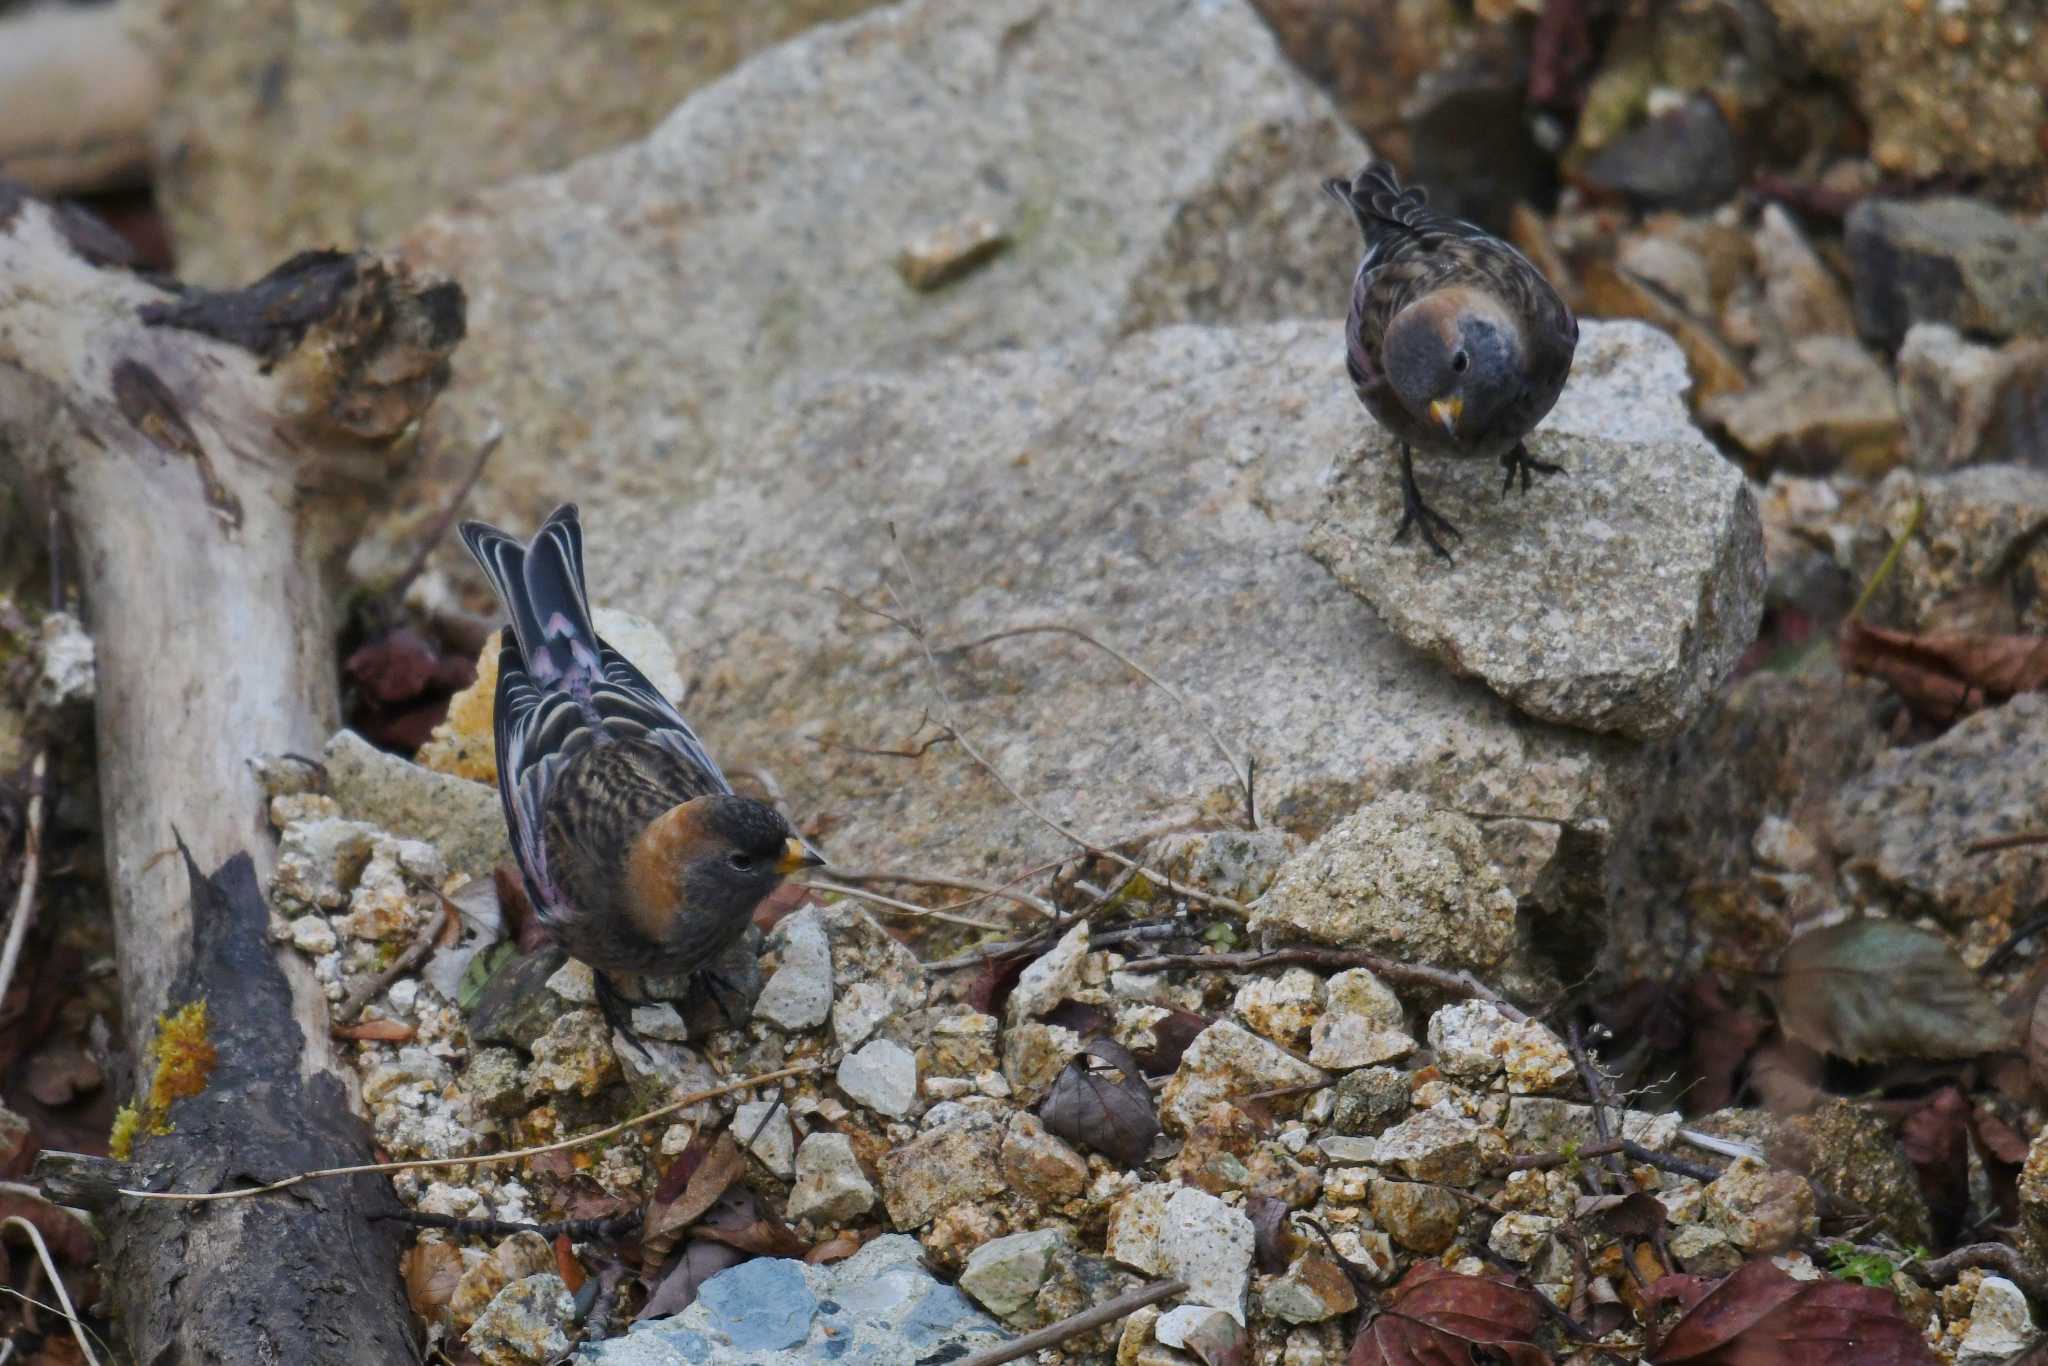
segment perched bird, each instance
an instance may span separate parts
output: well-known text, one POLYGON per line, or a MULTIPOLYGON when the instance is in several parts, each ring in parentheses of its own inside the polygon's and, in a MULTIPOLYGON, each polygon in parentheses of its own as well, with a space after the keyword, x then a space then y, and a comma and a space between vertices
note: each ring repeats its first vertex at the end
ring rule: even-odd
POLYGON ((636 1003, 612 981, 614 975, 693 973, 721 987, 708 970, 748 926, 755 907, 795 870, 823 863, 773 806, 735 793, 691 727, 643 674, 595 634, 585 593, 580 525, 574 504, 554 510, 527 545, 486 524, 465 521, 460 533, 510 614, 510 632, 501 649, 495 703, 495 737, 500 794, 518 864, 537 915, 569 953, 593 967, 605 1017, 637 1045, 621 1005, 636 1003))
POLYGON ((1504 494, 1518 475, 1526 493, 1532 472, 1558 473, 1561 467, 1531 458, 1523 439, 1550 410, 1564 387, 1578 339, 1577 322, 1554 288, 1522 253, 1476 226, 1428 210, 1424 189, 1402 186, 1390 165, 1372 162, 1351 179, 1326 179, 1323 189, 1351 211, 1368 247, 1354 279, 1346 331, 1348 371, 1361 402, 1400 443, 1404 507, 1396 541, 1418 524, 1429 547, 1449 559, 1438 535, 1459 536, 1458 529, 1424 502, 1414 477, 1411 448, 1462 458, 1499 459, 1505 468, 1504 494))

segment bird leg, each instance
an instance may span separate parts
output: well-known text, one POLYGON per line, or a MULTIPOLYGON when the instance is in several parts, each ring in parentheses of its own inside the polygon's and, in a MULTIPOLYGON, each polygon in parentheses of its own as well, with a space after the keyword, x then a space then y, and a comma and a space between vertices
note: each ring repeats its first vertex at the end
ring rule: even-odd
POLYGON ((647 1000, 634 998, 619 989, 607 973, 593 972, 596 1000, 603 1017, 611 1028, 620 1035, 639 1053, 643 1060, 651 1061, 651 1056, 644 1043, 631 1026, 631 1007, 636 1004, 648 1004, 647 1000))
POLYGON ((723 974, 711 969, 705 969, 696 974, 696 983, 711 1000, 717 1009, 724 1024, 728 1028, 736 1026, 747 1018, 748 1002, 743 991, 723 974))
POLYGON ((1564 473, 1564 468, 1557 464, 1535 460, 1527 451, 1525 443, 1517 442, 1513 449, 1503 454, 1501 461, 1506 471, 1502 491, 1504 495, 1509 491, 1519 473, 1522 491, 1526 494, 1531 488, 1531 471, 1547 474, 1564 473))
POLYGON ((1403 539, 1412 525, 1419 526, 1425 543, 1438 555, 1451 563, 1452 558, 1439 539, 1439 533, 1462 541, 1462 535, 1454 525, 1424 502, 1414 476, 1410 448, 1404 443, 1401 447, 1401 466, 1403 497, 1403 514, 1393 540, 1397 542, 1403 539))

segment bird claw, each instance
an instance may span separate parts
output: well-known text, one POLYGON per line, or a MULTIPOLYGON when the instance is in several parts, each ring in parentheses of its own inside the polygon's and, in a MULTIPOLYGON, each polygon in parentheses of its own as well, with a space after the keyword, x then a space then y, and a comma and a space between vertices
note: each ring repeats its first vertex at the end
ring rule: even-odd
POLYGON ((746 1020, 748 1003, 742 989, 716 970, 706 969, 696 974, 696 983, 717 1009, 726 1028, 734 1027, 746 1020), (734 1009, 734 1002, 738 1002, 738 1009, 734 1009))
POLYGON ((631 1025, 631 1006, 650 1004, 646 1000, 633 998, 620 990, 604 972, 593 973, 597 1003, 605 1022, 633 1048, 643 1060, 651 1061, 649 1050, 631 1025))
POLYGON ((1424 502, 1414 478, 1409 452, 1404 446, 1402 455, 1403 515, 1392 540, 1396 542, 1402 541, 1412 526, 1420 528, 1423 539, 1430 549, 1450 564, 1456 563, 1439 539, 1440 534, 1462 542, 1462 533, 1447 519, 1424 502))
POLYGON ((1503 454, 1501 458, 1505 473, 1502 489, 1503 496, 1509 492, 1519 473, 1522 490, 1525 494, 1530 491, 1532 484, 1531 473, 1558 474, 1567 472, 1560 465, 1536 460, 1527 452, 1525 444, 1518 442, 1513 449, 1503 454))

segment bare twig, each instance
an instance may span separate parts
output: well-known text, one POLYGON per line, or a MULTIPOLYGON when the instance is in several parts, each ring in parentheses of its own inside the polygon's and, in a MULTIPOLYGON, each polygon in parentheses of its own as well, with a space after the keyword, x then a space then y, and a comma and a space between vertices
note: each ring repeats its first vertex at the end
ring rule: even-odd
POLYGON ((18 965, 20 954, 32 916, 39 875, 43 829, 48 749, 43 747, 37 750, 30 767, 30 788, 19 886, 4 945, 0 950, 0 1002, 4 1000, 18 965))
POLYGON ((547 1144, 492 1154, 355 1165, 303 1172, 264 1185, 217 1192, 178 1192, 117 1188, 116 1194, 138 1199, 166 1201, 209 1202, 244 1198, 282 1190, 313 1179, 432 1168, 480 1166, 514 1161, 594 1143, 719 1096, 750 1089, 786 1078, 822 1070, 827 1064, 817 1060, 687 1094, 671 1102, 597 1130, 547 1144))
POLYGON ((1994 1271, 2009 1280, 2032 1300, 2048 1299, 2048 1285, 2013 1246, 2004 1243, 1986 1242, 1959 1247, 1942 1256, 1924 1262, 1907 1273, 1924 1283, 1944 1284, 1954 1280, 1964 1269, 1979 1268, 1994 1271))
POLYGON ((14 1227, 23 1230, 31 1241, 43 1270, 58 1300, 62 1315, 69 1323, 79 1348, 89 1366, 99 1366, 99 1359, 88 1342, 84 1325, 77 1315, 70 1299, 62 1277, 40 1232, 30 1220, 17 1215, 0 1220, 0 1227, 14 1227))
POLYGON ((402 601, 407 591, 425 567, 432 552, 453 524, 471 492, 483 473, 489 459, 504 439, 504 430, 501 423, 494 421, 479 443, 471 468, 433 524, 425 531, 409 563, 381 595, 385 603, 393 608, 402 601))
MULTIPOLYGON (((1104 858, 1140 872, 1156 884, 1180 896, 1243 916, 1249 913, 1244 904, 1179 884, 1117 851, 1085 838, 1025 797, 964 733, 954 718, 955 705, 946 687, 926 626, 906 604, 893 585, 884 582, 884 588, 898 609, 897 613, 884 612, 849 597, 848 601, 903 628, 915 639, 923 654, 930 685, 942 705, 941 724, 950 729, 963 750, 1024 810, 1090 856, 1104 858)), ((915 577, 891 524, 891 541, 907 582, 915 577)))
POLYGON ((1468 973, 1408 963, 1366 951, 1301 946, 1234 953, 1162 955, 1132 960, 1124 965, 1124 971, 1138 973, 1171 970, 1243 970, 1294 964, 1337 970, 1364 967, 1393 984, 1422 987, 1456 998, 1485 1000, 1517 1023, 1528 1021, 1528 1015, 1468 973))
POLYGON ((452 919, 459 920, 459 910, 450 899, 435 892, 442 905, 442 912, 425 926, 410 945, 389 965, 353 991, 336 1007, 331 1016, 333 1023, 340 1025, 353 1023, 364 1007, 430 953, 452 919))
POLYGON ((991 633, 965 643, 946 647, 942 653, 964 652, 1008 639, 1037 634, 1060 634, 1070 636, 1103 651, 1164 693, 1204 730, 1243 791, 1249 827, 1256 830, 1258 826, 1252 765, 1249 758, 1241 765, 1217 729, 1182 693, 1135 659, 1089 632, 1068 624, 1046 623, 1020 626, 991 633))
POLYGON ((1693 1146, 1731 1159, 1748 1158, 1758 1161, 1768 1161, 1766 1154, 1756 1146, 1736 1140, 1727 1139, 1692 1129, 1680 1128, 1677 1136, 1683 1141, 1693 1146))
POLYGON ((1047 919, 1057 918, 1058 912, 1052 905, 1039 897, 1014 890, 1012 885, 991 883, 981 880, 953 875, 899 873, 882 870, 865 870, 851 871, 835 867, 830 870, 834 880, 841 883, 880 883, 913 886, 935 887, 979 892, 984 896, 1012 901, 1047 919))
POLYGON ((1635 1141, 1626 1139, 1609 1139, 1582 1145, 1568 1152, 1548 1152, 1516 1156, 1506 1161, 1499 1170, 1506 1172, 1547 1169, 1565 1165, 1580 1159, 1618 1154, 1659 1169, 1709 1183, 1722 1175, 1719 1170, 1705 1164, 1697 1163, 1655 1150, 1635 1141))
POLYGON ((806 880, 805 885, 815 890, 840 894, 898 914, 939 921, 997 933, 1004 932, 1008 927, 892 898, 861 888, 812 878, 806 880))
POLYGON ((1186 1291, 1187 1281, 1174 1279, 1157 1281, 1030 1333, 959 1359, 955 1366, 998 1366, 1070 1340, 1103 1325, 1117 1321, 1141 1308, 1186 1291))
POLYGON ((1977 855, 2039 845, 2048 845, 2048 831, 2037 830, 1977 840, 1966 847, 1966 854, 1977 855))
POLYGON ((1916 497, 1906 524, 1859 595, 1847 616, 1848 622, 1857 620, 1881 587, 1893 573, 1905 546, 1917 532, 1924 518, 1926 510, 1925 498, 1916 497))

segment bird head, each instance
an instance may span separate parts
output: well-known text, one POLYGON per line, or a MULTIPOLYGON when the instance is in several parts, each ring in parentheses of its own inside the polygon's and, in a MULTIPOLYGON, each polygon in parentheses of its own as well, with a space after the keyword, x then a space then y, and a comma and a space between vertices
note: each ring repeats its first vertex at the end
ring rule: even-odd
POLYGON ((629 880, 654 937, 663 938, 660 927, 700 916, 744 918, 790 874, 825 862, 796 832, 776 808, 756 799, 727 793, 702 796, 680 804, 657 818, 637 840, 629 861, 629 880))
POLYGON ((1519 329, 1498 302, 1473 289, 1444 289, 1424 297, 1395 316, 1384 335, 1382 358, 1388 378, 1405 407, 1418 419, 1441 431, 1448 444, 1466 444, 1491 431, 1498 416, 1526 387, 1519 329))

